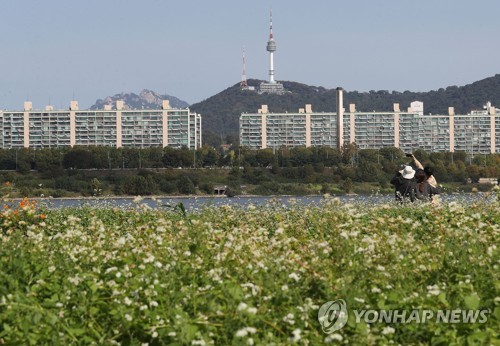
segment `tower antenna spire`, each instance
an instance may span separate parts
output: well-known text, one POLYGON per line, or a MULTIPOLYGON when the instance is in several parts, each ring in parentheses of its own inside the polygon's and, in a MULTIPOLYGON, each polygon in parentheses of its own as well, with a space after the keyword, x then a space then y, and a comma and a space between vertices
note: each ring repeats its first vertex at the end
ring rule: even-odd
POLYGON ((246 88, 248 86, 246 76, 246 64, 245 57, 246 53, 245 51, 245 47, 243 47, 243 63, 242 78, 240 83, 240 87, 242 88, 246 88))
POLYGON ((271 6, 270 13, 270 40, 273 40, 272 23, 272 8, 271 6))

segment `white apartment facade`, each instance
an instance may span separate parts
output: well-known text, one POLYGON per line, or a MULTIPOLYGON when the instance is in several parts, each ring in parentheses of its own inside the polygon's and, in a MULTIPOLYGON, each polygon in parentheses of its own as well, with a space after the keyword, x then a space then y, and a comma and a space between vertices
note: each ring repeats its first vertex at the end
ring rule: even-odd
POLYGON ((123 101, 117 101, 114 109, 109 105, 103 110, 79 110, 77 101, 71 101, 69 110, 55 110, 49 105, 43 110, 33 110, 31 102, 25 102, 23 111, 0 111, 0 144, 2 148, 41 148, 77 146, 109 146, 119 148, 126 147, 133 148, 164 147, 168 146, 180 148, 184 146, 190 149, 196 149, 201 147, 202 138, 201 133, 201 116, 186 109, 171 109, 168 100, 164 100, 161 109, 149 110, 130 110, 124 109, 123 101))
POLYGON ((354 104, 349 104, 349 113, 342 108, 340 112, 314 112, 309 104, 295 113, 270 113, 264 104, 255 114, 242 113, 240 117, 240 145, 256 149, 301 146, 328 146, 336 148, 354 143, 361 149, 377 149, 385 147, 396 147, 408 153, 420 148, 430 152, 446 152, 463 151, 473 154, 500 153, 500 115, 494 107, 488 106, 486 110, 465 115, 455 115, 451 106, 447 115, 422 115, 410 108, 405 112, 401 112, 398 104, 394 104, 393 112, 358 112, 354 104))

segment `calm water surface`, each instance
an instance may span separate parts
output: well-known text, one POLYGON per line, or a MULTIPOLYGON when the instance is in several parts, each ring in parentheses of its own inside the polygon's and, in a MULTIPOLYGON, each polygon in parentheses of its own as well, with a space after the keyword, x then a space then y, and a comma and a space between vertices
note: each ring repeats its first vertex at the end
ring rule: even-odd
MULTIPOLYGON (((144 204, 152 208, 166 208, 182 203, 187 210, 191 210, 200 209, 206 206, 215 206, 228 205, 246 208, 251 205, 259 206, 271 203, 281 204, 285 206, 289 206, 293 204, 304 205, 320 205, 326 198, 322 196, 272 196, 244 197, 243 196, 230 198, 218 197, 187 197, 177 198, 161 197, 153 198, 147 197, 138 201, 131 198, 87 198, 69 199, 47 198, 39 200, 39 204, 52 208, 78 207, 82 206, 105 207, 134 208, 139 204, 144 204)), ((341 202, 350 203, 366 203, 370 204, 389 203, 394 201, 393 195, 382 195, 360 196, 348 196, 328 197, 331 198, 338 198, 341 202)), ((452 194, 448 195, 444 194, 439 196, 442 201, 455 201, 468 203, 481 200, 487 200, 493 197, 480 193, 476 194, 452 194)))

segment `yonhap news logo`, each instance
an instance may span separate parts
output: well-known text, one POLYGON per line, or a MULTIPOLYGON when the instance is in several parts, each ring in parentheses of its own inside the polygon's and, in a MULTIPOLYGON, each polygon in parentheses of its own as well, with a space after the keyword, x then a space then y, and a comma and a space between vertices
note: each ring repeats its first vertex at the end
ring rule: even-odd
MULTIPOLYGON (((367 324, 379 323, 394 324, 426 323, 428 322, 454 324, 455 323, 467 323, 471 324, 478 323, 482 324, 487 322, 490 311, 488 309, 476 310, 464 310, 460 309, 446 310, 438 310, 420 309, 404 310, 400 309, 388 310, 361 309, 359 310, 353 310, 355 323, 359 323, 363 320, 367 324)), ((332 301, 328 301, 321 306, 318 312, 318 320, 324 333, 330 334, 341 329, 346 325, 348 318, 348 311, 346 302, 342 299, 332 301)))
POLYGON ((330 334, 344 327, 348 319, 348 315, 346 302, 342 299, 338 299, 338 300, 326 302, 320 308, 318 314, 318 320, 322 327, 323 333, 330 334))

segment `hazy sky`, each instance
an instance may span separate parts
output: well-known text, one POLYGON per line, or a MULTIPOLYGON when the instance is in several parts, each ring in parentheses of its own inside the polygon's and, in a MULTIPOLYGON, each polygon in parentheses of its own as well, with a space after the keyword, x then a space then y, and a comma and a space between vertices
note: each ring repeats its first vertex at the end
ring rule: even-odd
POLYGON ((494 0, 378 0, 312 0, 251 1, 229 0, 135 0, 0 0, 0 109, 22 109, 23 101, 32 100, 35 108, 41 108, 50 103, 57 108, 67 108, 71 99, 79 100, 80 108, 90 107, 96 99, 122 92, 138 92, 144 88, 178 97, 190 103, 199 102, 240 81, 242 66, 242 49, 247 48, 247 78, 268 79, 268 54, 265 49, 268 37, 269 9, 273 9, 273 29, 277 47, 275 58, 276 79, 293 81, 330 88, 341 86, 349 91, 394 90, 428 91, 451 85, 464 85, 500 73, 500 0, 494 0))

